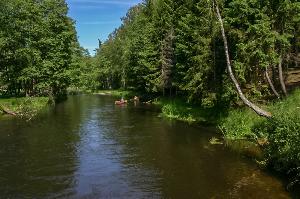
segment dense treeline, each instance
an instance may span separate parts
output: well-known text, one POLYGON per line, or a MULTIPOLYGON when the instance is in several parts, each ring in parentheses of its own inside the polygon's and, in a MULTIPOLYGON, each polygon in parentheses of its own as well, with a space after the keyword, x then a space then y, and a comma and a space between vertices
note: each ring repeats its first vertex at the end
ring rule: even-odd
POLYGON ((299 66, 300 30, 300 2, 293 0, 266 1, 254 0, 236 0, 220 1, 194 0, 147 0, 142 3, 130 9, 123 19, 123 24, 110 35, 108 39, 97 52, 95 61, 99 69, 100 88, 106 89, 111 88, 118 88, 131 89, 144 93, 151 93, 163 95, 179 95, 186 96, 189 101, 198 102, 204 104, 228 104, 236 101, 237 95, 229 77, 226 67, 226 60, 223 40, 216 10, 217 5, 219 8, 228 42, 229 53, 234 74, 246 96, 252 99, 259 99, 279 95, 283 96, 286 92, 284 81, 284 75, 288 68, 299 66))
POLYGON ((76 34, 73 21, 67 16, 68 8, 64 0, 8 0, 0 2, 0 76, 1 94, 11 96, 20 96, 51 95, 58 97, 64 95, 68 86, 71 82, 72 65, 75 66, 76 57, 81 56, 76 34))
MULTIPOLYGON (((211 113, 216 119, 220 126, 224 136, 229 139, 249 139, 262 146, 265 153, 265 164, 291 176, 291 186, 300 181, 300 153, 299 96, 299 91, 285 99, 293 85, 287 85, 287 76, 291 70, 299 72, 300 52, 300 2, 296 0, 167 0, 146 0, 142 3, 131 8, 123 19, 122 25, 112 33, 97 51, 94 61, 98 71, 98 88, 107 89, 122 89, 129 90, 149 96, 178 96, 190 102, 200 104, 201 109, 190 108, 184 109, 174 101, 170 104, 163 106, 162 111, 173 118, 182 118, 193 120, 193 115, 197 109, 202 118, 211 113), (233 109, 242 102, 264 118, 260 118, 252 112, 242 109, 233 109), (261 103, 278 98, 284 99, 275 103, 261 103), (259 103, 264 109, 254 105, 259 103)), ((300 82, 300 75, 294 75, 292 83, 300 82)))

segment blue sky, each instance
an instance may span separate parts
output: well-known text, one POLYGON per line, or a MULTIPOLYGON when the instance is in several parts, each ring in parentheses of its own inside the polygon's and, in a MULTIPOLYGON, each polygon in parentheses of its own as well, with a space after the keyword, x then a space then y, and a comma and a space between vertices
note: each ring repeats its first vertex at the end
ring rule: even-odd
POLYGON ((85 48, 89 50, 91 54, 93 54, 93 50, 98 47, 98 37, 102 41, 106 40, 108 36, 113 30, 121 25, 121 17, 125 16, 128 9, 132 6, 138 4, 143 0, 66 0, 69 7, 69 16, 73 18, 76 22, 76 28, 79 39, 80 44, 85 48))

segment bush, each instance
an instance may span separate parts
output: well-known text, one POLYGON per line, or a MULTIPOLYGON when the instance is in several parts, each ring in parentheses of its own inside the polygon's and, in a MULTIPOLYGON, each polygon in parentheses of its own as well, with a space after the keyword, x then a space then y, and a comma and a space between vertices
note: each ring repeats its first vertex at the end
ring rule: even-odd
POLYGON ((274 115, 272 119, 267 120, 263 122, 254 129, 255 132, 262 134, 268 135, 268 139, 269 143, 265 148, 265 152, 269 165, 273 166, 277 170, 283 172, 288 173, 292 176, 298 176, 297 178, 292 179, 292 182, 299 180, 298 178, 300 173, 298 168, 300 167, 300 116, 299 111, 295 110, 296 111, 283 114, 278 114, 274 115))

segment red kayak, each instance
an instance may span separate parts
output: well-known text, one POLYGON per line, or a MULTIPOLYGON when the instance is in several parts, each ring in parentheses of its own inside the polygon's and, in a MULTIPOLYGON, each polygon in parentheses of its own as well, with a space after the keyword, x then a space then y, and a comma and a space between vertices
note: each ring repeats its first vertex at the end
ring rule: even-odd
POLYGON ((122 100, 124 101, 120 100, 122 101, 115 101, 116 106, 117 105, 120 105, 127 104, 127 100, 122 100))

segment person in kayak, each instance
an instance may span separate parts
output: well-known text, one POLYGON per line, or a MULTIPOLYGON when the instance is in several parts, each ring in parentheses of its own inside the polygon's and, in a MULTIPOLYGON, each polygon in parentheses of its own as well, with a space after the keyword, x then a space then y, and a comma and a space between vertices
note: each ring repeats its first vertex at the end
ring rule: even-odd
POLYGON ((127 100, 124 100, 123 96, 122 95, 121 100, 117 101, 115 101, 116 106, 117 105, 126 104, 127 102, 127 100))

